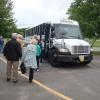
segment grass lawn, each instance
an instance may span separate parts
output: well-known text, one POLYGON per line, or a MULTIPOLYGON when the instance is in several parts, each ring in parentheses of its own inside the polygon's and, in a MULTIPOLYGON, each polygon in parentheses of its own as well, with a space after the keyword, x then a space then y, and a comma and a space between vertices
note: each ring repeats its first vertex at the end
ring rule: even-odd
POLYGON ((95 40, 93 39, 89 40, 91 39, 86 39, 86 42, 87 40, 90 44, 90 46, 93 42, 95 43, 93 44, 93 47, 100 47, 100 39, 96 40, 95 42, 93 41, 95 40))
POLYGON ((93 55, 100 55, 100 51, 93 51, 93 55))
MULTIPOLYGON (((100 47, 100 39, 98 40, 97 40, 94 42, 93 47, 100 47)), ((100 55, 100 51, 93 51, 93 55, 100 55)), ((91 44, 92 44, 94 40, 92 38, 91 40, 87 39, 85 40, 87 41, 91 44)))
POLYGON ((96 40, 96 41, 93 46, 94 47, 100 47, 100 40, 96 40))

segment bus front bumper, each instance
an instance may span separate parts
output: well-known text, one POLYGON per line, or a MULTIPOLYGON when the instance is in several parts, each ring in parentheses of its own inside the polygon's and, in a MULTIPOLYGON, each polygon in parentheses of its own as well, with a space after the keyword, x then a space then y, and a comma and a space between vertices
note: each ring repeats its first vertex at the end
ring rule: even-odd
POLYGON ((88 54, 84 55, 76 54, 78 55, 57 55, 56 59, 57 57, 57 61, 62 62, 73 62, 77 63, 86 62, 91 62, 92 58, 93 60, 93 55, 92 54, 88 54))

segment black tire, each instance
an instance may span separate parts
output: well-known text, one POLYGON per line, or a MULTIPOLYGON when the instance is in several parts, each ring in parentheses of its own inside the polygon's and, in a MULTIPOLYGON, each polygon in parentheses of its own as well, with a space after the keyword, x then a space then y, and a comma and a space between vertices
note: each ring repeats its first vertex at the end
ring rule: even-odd
POLYGON ((53 51, 49 53, 49 60, 51 64, 51 65, 55 66, 59 66, 59 62, 57 60, 57 54, 56 50, 51 50, 53 51))

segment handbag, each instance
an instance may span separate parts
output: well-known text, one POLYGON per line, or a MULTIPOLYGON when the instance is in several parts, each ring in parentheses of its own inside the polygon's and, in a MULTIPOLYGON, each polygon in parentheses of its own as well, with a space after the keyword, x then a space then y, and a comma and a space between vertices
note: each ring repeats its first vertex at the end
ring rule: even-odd
POLYGON ((21 62, 20 68, 23 75, 24 74, 26 73, 26 68, 24 62, 21 62))

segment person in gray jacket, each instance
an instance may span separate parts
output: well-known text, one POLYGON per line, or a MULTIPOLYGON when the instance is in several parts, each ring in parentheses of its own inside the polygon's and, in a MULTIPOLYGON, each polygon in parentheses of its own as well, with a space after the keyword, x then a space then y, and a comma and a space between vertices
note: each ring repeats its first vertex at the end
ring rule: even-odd
POLYGON ((30 69, 29 76, 29 82, 31 83, 33 79, 34 74, 34 70, 37 69, 37 65, 36 56, 36 51, 37 53, 36 49, 36 45, 34 44, 36 44, 36 40, 35 39, 31 39, 29 44, 28 44, 26 48, 25 46, 24 52, 22 58, 23 63, 24 61, 25 67, 30 69))

